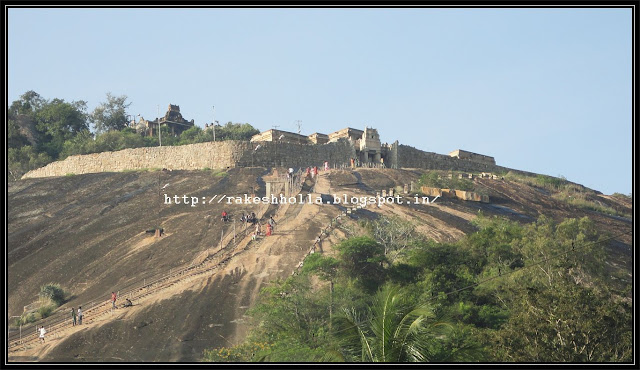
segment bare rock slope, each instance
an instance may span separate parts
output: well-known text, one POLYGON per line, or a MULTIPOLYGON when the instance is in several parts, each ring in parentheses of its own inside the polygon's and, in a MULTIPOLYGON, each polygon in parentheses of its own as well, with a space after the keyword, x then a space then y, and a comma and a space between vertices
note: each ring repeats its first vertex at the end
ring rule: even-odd
MULTIPOLYGON (((249 330, 245 312, 255 301, 260 289, 274 279, 289 277, 308 252, 317 236, 346 209, 341 204, 227 204, 218 200, 223 196, 265 195, 263 176, 271 172, 264 168, 238 168, 222 173, 207 171, 166 171, 106 173, 18 181, 8 186, 8 303, 10 315, 22 313, 23 307, 35 301, 40 286, 50 282, 59 283, 71 296, 59 310, 61 316, 72 307, 95 307, 85 325, 71 327, 70 321, 54 326, 45 344, 32 341, 10 349, 10 360, 65 361, 200 361, 204 350, 239 343, 249 330), (254 240, 241 222, 222 222, 220 215, 224 209, 237 221, 241 212, 255 212, 264 222, 272 214, 278 223, 275 235, 254 240), (108 310, 110 291, 126 292, 136 299, 132 308, 108 310), (146 231, 158 227, 164 228, 164 235, 159 238, 146 231), (197 204, 175 204, 176 195, 180 202, 198 200, 197 204), (147 283, 161 278, 162 282, 149 288, 147 283)), ((477 184, 486 188, 492 200, 489 204, 442 198, 431 204, 386 204, 380 207, 368 206, 340 222, 353 222, 352 217, 377 217, 381 215, 395 215, 415 221, 420 231, 439 241, 454 241, 475 230, 471 221, 480 211, 486 215, 502 215, 521 222, 531 222, 542 213, 560 220, 565 217, 591 216, 601 231, 617 234, 631 230, 631 221, 573 207, 529 186, 502 180, 476 179, 477 184)), ((324 194, 367 196, 417 180, 424 170, 359 169, 328 171, 313 182, 308 178, 300 194, 314 198, 324 194)), ((626 234, 610 245, 612 263, 630 270, 631 234, 626 234)), ((631 205, 602 195, 602 202, 630 212, 631 205)), ((404 200, 414 200, 410 194, 403 194, 404 200)))

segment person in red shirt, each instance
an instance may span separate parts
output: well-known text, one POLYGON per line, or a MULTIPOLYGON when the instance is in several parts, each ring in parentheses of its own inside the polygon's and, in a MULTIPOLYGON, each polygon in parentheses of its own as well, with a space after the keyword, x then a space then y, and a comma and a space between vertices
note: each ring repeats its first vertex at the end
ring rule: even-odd
POLYGON ((111 295, 112 306, 114 309, 117 308, 116 305, 117 296, 115 292, 112 292, 111 295))

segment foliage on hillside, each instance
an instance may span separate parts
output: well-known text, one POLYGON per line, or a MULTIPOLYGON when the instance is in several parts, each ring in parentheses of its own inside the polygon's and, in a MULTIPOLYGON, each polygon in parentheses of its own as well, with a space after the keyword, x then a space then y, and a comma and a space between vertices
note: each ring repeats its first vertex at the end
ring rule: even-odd
POLYGON ((441 171, 430 171, 430 172, 423 174, 418 181, 418 185, 419 187, 423 186, 446 189, 453 189, 467 191, 472 191, 475 187, 473 182, 467 179, 458 179, 458 173, 441 171))
MULTIPOLYGON (((528 176, 508 172, 504 177, 507 180, 513 181, 544 189, 550 192, 552 197, 583 209, 590 210, 606 214, 630 218, 631 215, 611 207, 597 200, 598 193, 581 185, 569 182, 563 177, 553 177, 544 175, 528 176)), ((631 198, 619 193, 615 193, 618 198, 631 198)))
POLYGON ((34 312, 26 312, 21 316, 15 320, 11 320, 10 324, 14 327, 28 323, 35 322, 50 315, 53 311, 64 303, 67 294, 59 284, 55 283, 51 283, 41 286, 39 296, 38 305, 34 312))
MULTIPOLYGON (((9 106, 7 123, 8 163, 7 172, 9 181, 15 181, 21 178, 24 173, 43 166, 53 161, 63 159, 71 155, 86 154, 120 150, 130 148, 147 147, 159 145, 159 137, 146 137, 127 127, 127 109, 131 105, 126 96, 117 96, 107 93, 106 101, 101 103, 91 112, 87 112, 87 102, 81 101, 67 102, 61 99, 46 100, 34 91, 28 91, 9 106), (90 131, 90 123, 94 130, 90 131)), ((196 126, 187 130, 177 137, 171 135, 167 127, 162 127, 162 146, 181 145, 213 141, 213 130, 205 131, 196 126)), ((215 140, 248 140, 259 131, 247 123, 228 123, 224 125, 216 125, 215 140)))
POLYGON ((506 220, 479 216, 475 221, 478 231, 455 243, 435 243, 414 232, 395 244, 408 246, 391 262, 382 243, 394 230, 383 232, 375 228, 396 227, 393 222, 383 222, 367 227, 371 234, 348 239, 335 246, 336 255, 312 254, 307 257, 300 274, 276 282, 262 289, 258 302, 249 312, 253 320, 253 329, 245 342, 235 347, 213 349, 204 353, 204 361, 272 361, 283 362, 328 361, 367 362, 388 361, 477 362, 624 362, 632 360, 633 324, 630 283, 614 283, 604 271, 604 237, 598 234, 590 218, 568 219, 558 224, 543 215, 534 223, 525 226, 506 220))

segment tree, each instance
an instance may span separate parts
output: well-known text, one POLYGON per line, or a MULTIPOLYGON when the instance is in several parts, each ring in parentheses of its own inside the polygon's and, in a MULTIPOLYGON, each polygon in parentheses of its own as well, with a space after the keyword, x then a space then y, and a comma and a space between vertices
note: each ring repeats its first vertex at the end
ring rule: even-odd
POLYGON ((259 133, 259 131, 249 124, 243 123, 245 124, 228 122, 225 126, 217 125, 215 126, 215 130, 216 140, 250 140, 252 136, 253 136, 259 133))
POLYGON ((95 143, 96 149, 97 152, 112 151, 116 151, 128 148, 136 148, 145 146, 146 142, 142 136, 138 134, 126 131, 109 131, 97 136, 95 143))
POLYGON ((76 135, 72 138, 64 142, 62 152, 61 150, 60 158, 65 158, 71 155, 79 155, 92 153, 96 152, 97 148, 93 135, 89 130, 83 130, 76 135))
POLYGON ((113 96, 109 91, 106 95, 107 100, 96 107, 90 115, 90 119, 96 132, 100 133, 112 130, 123 130, 127 125, 127 109, 131 104, 131 102, 127 103, 127 95, 113 96))
POLYGON ((9 148, 17 148, 37 142, 38 138, 35 129, 35 125, 36 113, 47 103, 40 95, 33 91, 28 91, 21 95, 20 99, 13 102, 7 112, 7 143, 9 148))
MULTIPOLYGON (((576 284, 565 277, 555 281, 546 289, 520 289, 520 295, 510 303, 511 317, 502 330, 494 333, 494 337, 489 339, 494 345, 494 353, 499 361, 534 362, 610 362, 631 361, 633 356, 633 317, 631 304, 618 301, 605 289, 597 290, 576 284)), ((523 277, 520 282, 520 286, 527 286, 527 277, 523 277)))
POLYGON ((373 235, 376 240, 384 246, 384 255, 393 263, 398 257, 402 256, 406 249, 414 239, 415 230, 415 226, 409 221, 404 220, 396 216, 390 217, 382 217, 372 223, 373 230, 373 235), (389 254, 394 251, 393 255, 389 254))
POLYGON ((271 361, 317 361, 325 352, 323 348, 330 339, 326 327, 327 322, 326 303, 326 298, 311 290, 309 276, 305 274, 291 276, 284 281, 276 280, 262 288, 257 303, 247 312, 256 322, 249 340, 273 343, 270 353, 264 359, 271 361))
POLYGON ((442 341, 450 331, 452 327, 450 323, 437 317, 433 308, 428 304, 412 304, 399 292, 399 288, 388 283, 380 289, 375 296, 364 321, 354 309, 345 309, 342 315, 337 317, 335 321, 336 335, 343 344, 343 350, 349 355, 354 356, 357 352, 362 362, 423 362, 431 360, 433 356, 434 342, 442 341))
POLYGON ((13 181, 19 180, 26 172, 43 166, 51 162, 53 160, 45 153, 37 153, 33 147, 29 145, 25 145, 20 148, 8 148, 8 166, 7 170, 9 179, 13 181))
MULTIPOLYGON (((180 135, 178 144, 180 145, 191 144, 201 142, 200 139, 204 132, 199 126, 194 126, 182 132, 180 135)), ((211 137, 211 141, 213 140, 211 137)))
POLYGON ((19 148, 25 145, 29 145, 29 141, 26 136, 22 134, 17 117, 9 115, 7 122, 7 144, 8 148, 19 148))
POLYGON ((55 98, 36 113, 37 129, 43 134, 44 138, 39 151, 45 151, 53 158, 57 158, 62 150, 65 141, 71 138, 81 131, 88 129, 86 118, 86 101, 75 101, 71 103, 66 102, 62 99, 55 98))
POLYGON ((375 291, 380 284, 384 281, 385 273, 382 263, 386 260, 384 256, 384 248, 372 238, 366 237, 355 237, 342 242, 335 247, 339 254, 341 265, 347 276, 357 279, 363 286, 366 290, 375 291))
POLYGON ((315 253, 305 258, 302 271, 304 273, 314 273, 320 276, 321 279, 329 281, 330 285, 329 320, 330 329, 331 327, 331 319, 333 315, 333 303, 334 281, 338 272, 339 262, 335 259, 331 257, 325 257, 319 254, 315 253))
POLYGON ((21 95, 19 100, 14 101, 11 105, 9 109, 9 113, 16 116, 21 114, 32 115, 44 107, 46 100, 42 98, 39 94, 32 90, 30 90, 21 95))

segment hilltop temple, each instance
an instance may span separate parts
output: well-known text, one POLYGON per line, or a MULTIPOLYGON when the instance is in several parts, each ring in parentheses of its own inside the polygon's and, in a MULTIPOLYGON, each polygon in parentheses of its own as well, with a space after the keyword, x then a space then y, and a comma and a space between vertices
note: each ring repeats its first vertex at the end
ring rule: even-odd
POLYGON ((146 136, 156 136, 158 133, 158 125, 167 126, 173 136, 179 136, 184 131, 194 126, 194 120, 188 121, 184 119, 180 112, 180 106, 169 104, 168 109, 164 117, 160 118, 157 118, 153 121, 146 120, 142 117, 135 127, 139 133, 142 133, 146 136))

